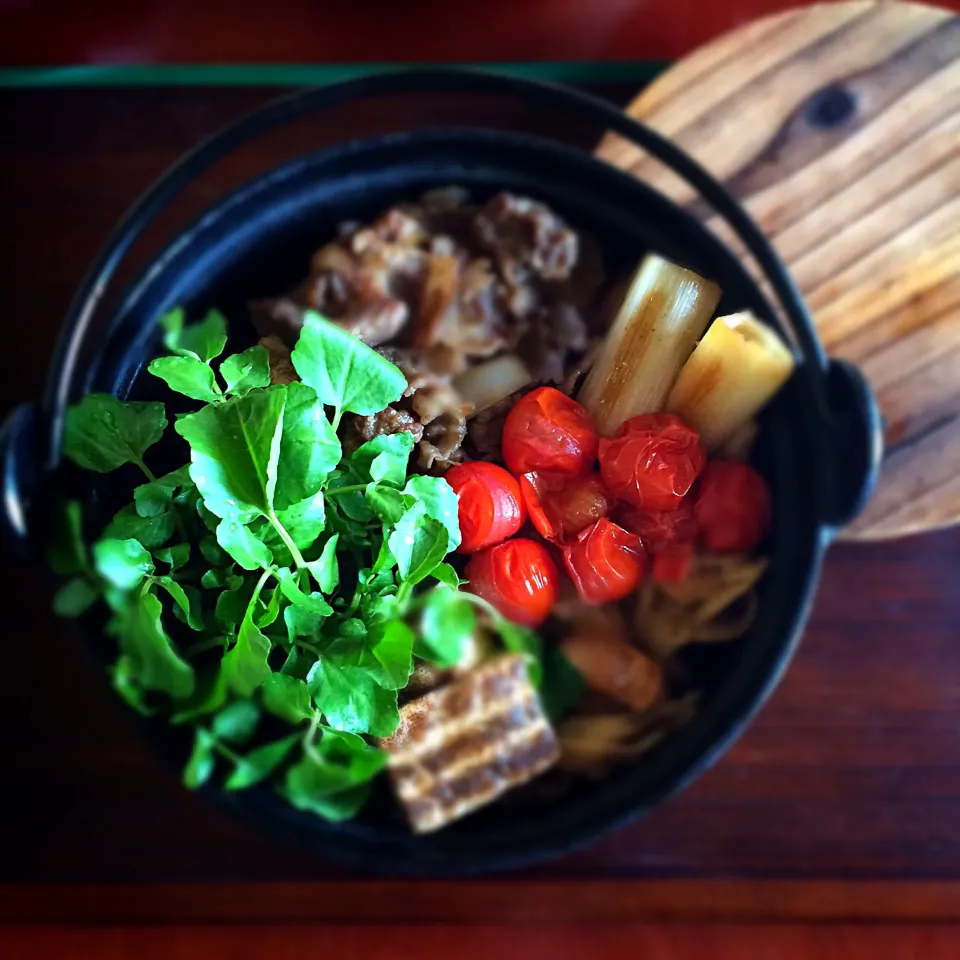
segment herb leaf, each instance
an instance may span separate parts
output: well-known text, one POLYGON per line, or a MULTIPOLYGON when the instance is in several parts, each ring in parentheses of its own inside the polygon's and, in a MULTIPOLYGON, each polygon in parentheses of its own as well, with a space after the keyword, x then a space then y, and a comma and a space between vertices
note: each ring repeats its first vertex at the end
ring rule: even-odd
POLYGON ((236 766, 223 785, 226 790, 240 790, 254 785, 269 776, 284 760, 288 756, 294 745, 300 738, 295 734, 285 738, 260 746, 238 760, 236 766))
POLYGON ((174 356, 154 359, 148 366, 148 372, 162 380, 174 391, 193 399, 205 402, 216 402, 222 399, 222 394, 216 383, 213 371, 207 364, 193 357, 187 356, 174 356))
POLYGON ((281 511, 316 494, 324 481, 341 458, 341 446, 334 430, 326 418, 323 404, 313 389, 303 384, 294 382, 286 387, 275 497, 276 510, 281 511))
POLYGON ((93 545, 94 565, 99 575, 121 590, 132 590, 147 576, 154 572, 154 564, 147 550, 135 539, 116 540, 112 539, 103 539, 93 545))
POLYGON ((237 743, 243 743, 249 740, 254 734, 259 718, 259 711, 255 703, 251 700, 240 700, 232 703, 220 711, 213 719, 212 728, 214 734, 221 739, 237 743))
POLYGON ((348 332, 325 319, 314 311, 307 311, 297 344, 291 355, 293 365, 303 382, 313 388, 324 403, 334 407, 337 411, 336 424, 342 411, 371 416, 399 398, 407 386, 406 378, 398 368, 348 332))
POLYGON ((326 729, 318 746, 305 750, 303 758, 287 772, 284 793, 293 806, 333 820, 342 820, 354 815, 367 799, 369 782, 386 764, 388 758, 386 752, 373 747, 359 737, 326 729))
POLYGON ((388 540, 390 550, 396 560, 401 576, 411 584, 416 584, 429 575, 446 556, 449 540, 447 531, 441 523, 427 515, 422 503, 417 505, 405 513, 397 523, 388 540))
POLYGON ((164 692, 177 699, 189 696, 193 692, 195 680, 193 668, 175 652, 161 622, 162 608, 160 600, 149 590, 145 589, 136 594, 130 608, 122 616, 120 628, 120 643, 133 668, 132 672, 144 689, 164 692))
POLYGON ((303 680, 281 673, 274 673, 263 682, 261 689, 264 709, 291 724, 296 724, 311 717, 312 713, 311 697, 306 684, 303 680))
POLYGON ((254 570, 267 567, 272 563, 273 557, 268 546, 251 532, 249 528, 232 519, 223 519, 217 527, 216 536, 218 544, 245 570, 254 570))
POLYGON ((209 731, 199 726, 196 731, 193 748, 183 773, 183 784, 190 789, 196 789, 205 783, 213 773, 215 765, 215 739, 209 731))
POLYGON ((66 417, 63 444, 64 453, 80 467, 97 472, 109 472, 126 463, 142 464, 142 458, 146 450, 159 440, 167 424, 163 403, 156 402, 122 401, 110 394, 88 394, 80 403, 69 408, 66 417))
POLYGON ((88 566, 87 553, 82 534, 82 509, 79 501, 67 501, 57 504, 53 528, 45 552, 47 561, 53 572, 63 575, 80 573, 86 570, 88 566))
POLYGON ((226 320, 219 311, 210 310, 202 321, 186 325, 183 309, 177 308, 164 315, 159 321, 165 332, 164 343, 169 351, 184 357, 189 357, 207 363, 220 355, 225 347, 227 339, 226 320))
POLYGON ((175 529, 174 513, 168 511, 157 516, 143 517, 138 514, 134 504, 129 504, 118 512, 105 529, 103 533, 103 539, 135 540, 148 549, 156 549, 172 537, 175 529))
POLYGON ((222 666, 228 687, 241 697, 250 697, 254 691, 272 672, 267 662, 267 658, 271 648, 270 640, 260 630, 255 623, 253 618, 255 603, 250 601, 239 630, 237 641, 227 654, 223 657, 222 666))
POLYGON ((406 478, 408 462, 415 441, 411 433, 405 432, 394 434, 382 434, 365 443, 355 450, 347 459, 351 467, 355 468, 360 476, 401 488, 406 478))
POLYGON ((462 662, 467 652, 467 646, 474 637, 476 629, 476 618, 472 604, 453 589, 439 585, 431 591, 423 608, 420 634, 418 638, 417 655, 441 667, 452 667, 462 662))
POLYGON ((75 577, 59 588, 53 598, 53 610, 58 616, 74 618, 80 616, 90 608, 100 595, 94 586, 85 577, 75 577))
POLYGON ((335 730, 356 733, 368 733, 380 737, 387 736, 394 731, 399 721, 396 690, 388 690, 381 686, 374 672, 368 668, 345 663, 338 663, 333 657, 325 656, 313 665, 307 677, 307 685, 317 705, 335 730))
POLYGON ((426 515, 444 526, 448 535, 447 551, 453 550, 461 544, 461 537, 458 516, 458 499, 451 486, 442 478, 416 475, 410 478, 403 490, 404 495, 411 498, 422 507, 426 515))
POLYGON ((336 552, 339 534, 333 534, 324 545, 320 557, 315 561, 307 562, 307 568, 316 581, 323 593, 329 594, 334 591, 339 582, 339 570, 336 552))
POLYGON ((272 509, 276 484, 282 422, 287 391, 282 386, 269 388, 206 407, 177 421, 174 428, 191 446, 191 477, 199 490, 208 509, 221 518, 246 523, 259 514, 267 515, 272 509))
POLYGON ((228 356, 220 363, 219 372, 226 384, 226 393, 241 396, 253 389, 270 386, 269 355, 264 347, 258 345, 249 348, 241 353, 228 356))

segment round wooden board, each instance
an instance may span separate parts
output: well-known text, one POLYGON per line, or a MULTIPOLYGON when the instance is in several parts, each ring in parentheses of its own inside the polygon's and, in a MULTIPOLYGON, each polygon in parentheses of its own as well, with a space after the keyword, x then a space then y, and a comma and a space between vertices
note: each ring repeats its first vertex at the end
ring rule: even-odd
MULTIPOLYGON (((883 0, 816 5, 765 18, 723 36, 677 63, 630 104, 628 112, 679 143, 739 197, 781 254, 807 300, 829 353, 857 362, 873 385, 887 424, 885 461, 878 489, 863 515, 844 534, 861 539, 889 538, 960 522, 960 17, 940 8, 883 0)), ((642 151, 611 134, 598 145, 598 155, 649 182, 701 216, 733 249, 743 250, 689 188, 642 151)))

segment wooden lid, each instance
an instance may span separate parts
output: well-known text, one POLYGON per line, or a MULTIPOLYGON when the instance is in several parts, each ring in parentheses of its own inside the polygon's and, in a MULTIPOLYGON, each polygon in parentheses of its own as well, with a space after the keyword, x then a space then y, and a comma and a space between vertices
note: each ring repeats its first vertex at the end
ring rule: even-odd
MULTIPOLYGON (((864 513, 844 534, 861 539, 888 538, 956 523, 960 518, 960 17, 939 8, 881 0, 817 5, 764 18, 723 36, 674 65, 630 104, 627 112, 668 136, 705 166, 740 199, 779 251, 808 302, 828 352, 859 364, 874 388, 886 421, 886 454, 878 490, 864 513)), ((698 214, 735 250, 743 249, 682 182, 641 150, 610 135, 598 146, 598 155, 646 180, 698 214)))

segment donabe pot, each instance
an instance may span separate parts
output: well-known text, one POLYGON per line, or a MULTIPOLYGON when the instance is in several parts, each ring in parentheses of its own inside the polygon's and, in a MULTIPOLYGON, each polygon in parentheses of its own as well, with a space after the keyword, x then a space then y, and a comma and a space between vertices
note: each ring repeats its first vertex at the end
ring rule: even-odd
MULTIPOLYGON (((652 249, 718 282, 723 291, 722 313, 748 309, 777 326, 777 313, 734 255, 690 215, 639 181, 564 143, 518 133, 487 129, 416 129, 356 140, 306 155, 263 173, 181 229, 112 310, 104 311, 99 299, 122 258, 150 220, 212 163, 271 128, 314 112, 388 96, 423 97, 433 93, 504 98, 619 133, 671 166, 724 218, 759 264, 802 359, 795 376, 764 414, 756 461, 772 487, 774 513, 757 620, 741 640, 711 647, 691 665, 705 691, 696 717, 641 760, 616 770, 606 781, 581 783, 554 803, 494 805, 434 835, 412 836, 385 788, 357 820, 335 825, 290 808, 266 786, 231 795, 209 790, 264 828, 284 833, 300 846, 377 871, 413 873, 476 872, 512 867, 555 856, 635 819, 691 780, 726 749, 778 681, 800 637, 814 592, 823 554, 834 532, 858 512, 875 479, 881 442, 877 408, 860 374, 847 364, 825 359, 806 309, 775 253, 735 201, 697 165, 669 143, 600 100, 556 87, 471 71, 402 71, 297 94, 277 102, 213 137, 179 162, 130 210, 91 269, 68 314, 42 403, 14 410, 2 432, 7 535, 35 548, 44 507, 65 472, 57 467, 65 407, 93 389, 137 397, 158 396, 159 382, 139 375, 156 348, 155 320, 170 307, 183 303, 192 317, 214 305, 226 312, 236 333, 249 299, 277 294, 299 279, 312 251, 332 236, 338 222, 369 218, 385 207, 436 186, 462 184, 480 199, 504 189, 540 198, 599 240, 612 269, 625 271, 652 249)), ((182 763, 188 739, 160 722, 143 721, 149 740, 182 763)), ((89 646, 104 650, 97 623, 84 625, 89 646)), ((96 491, 95 501, 110 500, 109 488, 96 491)))

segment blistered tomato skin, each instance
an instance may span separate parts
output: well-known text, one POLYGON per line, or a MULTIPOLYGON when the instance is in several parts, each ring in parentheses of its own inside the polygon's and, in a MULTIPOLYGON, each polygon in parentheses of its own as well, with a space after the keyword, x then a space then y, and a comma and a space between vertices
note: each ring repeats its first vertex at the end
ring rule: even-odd
POLYGON ((640 584, 647 570, 647 559, 639 538, 605 518, 582 531, 575 542, 563 548, 564 565, 582 600, 588 604, 597 605, 620 600, 632 593, 640 584))
POLYGON ((597 458, 598 438, 588 413, 581 405, 555 388, 542 386, 527 394, 516 403, 505 420, 502 439, 502 453, 507 466, 516 475, 542 470, 573 475, 588 471, 597 458))
POLYGON ((693 514, 692 499, 688 497, 672 510, 643 510, 625 504, 617 506, 612 513, 612 519, 627 530, 637 535, 648 553, 657 553, 679 543, 696 542, 696 526, 693 514))
POLYGON ((699 442, 698 434, 674 414, 646 414, 626 420, 612 439, 599 439, 600 472, 611 493, 618 499, 643 510, 672 510, 680 504, 706 463, 706 454, 699 442))
POLYGON ((583 529, 609 514, 614 505, 614 501, 598 473, 592 472, 575 477, 541 472, 531 472, 520 477, 520 487, 526 509, 533 524, 539 533, 547 539, 554 541, 564 541, 576 535, 583 529))
POLYGON ((445 478, 458 496, 458 515, 462 541, 457 552, 468 554, 498 543, 514 535, 525 521, 525 511, 518 483, 506 470, 494 464, 481 461, 475 461, 457 465, 448 471, 445 478))
POLYGON ((557 600, 560 574, 544 544, 522 538, 515 538, 480 551, 472 556, 465 570, 469 591, 491 603, 505 618, 522 625, 536 628, 551 614, 557 600))
POLYGON ((700 479, 694 504, 694 514, 700 541, 707 550, 715 552, 748 553, 757 549, 766 533, 771 515, 771 496, 765 480, 757 471, 745 464, 717 460, 708 464, 700 479))

